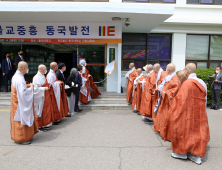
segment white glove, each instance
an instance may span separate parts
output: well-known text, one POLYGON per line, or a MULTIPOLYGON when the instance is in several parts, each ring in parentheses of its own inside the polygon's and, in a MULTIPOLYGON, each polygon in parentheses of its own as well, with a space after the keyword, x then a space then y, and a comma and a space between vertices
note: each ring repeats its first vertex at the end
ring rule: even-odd
POLYGON ((72 81, 72 87, 74 87, 74 83, 72 81))
POLYGON ((78 87, 78 84, 76 84, 76 87, 78 87))

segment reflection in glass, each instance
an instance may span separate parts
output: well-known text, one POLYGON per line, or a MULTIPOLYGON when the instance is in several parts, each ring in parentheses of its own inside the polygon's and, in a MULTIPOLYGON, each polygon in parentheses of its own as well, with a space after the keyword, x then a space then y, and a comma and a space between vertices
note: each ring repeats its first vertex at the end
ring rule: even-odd
POLYGON ((213 3, 213 0, 200 0, 200 3, 213 3))
POLYGON ((215 67, 220 66, 220 62, 210 62, 210 66, 213 68, 217 68, 215 67))
POLYGON ((142 70, 145 65, 145 62, 143 61, 137 61, 137 60, 134 62, 135 66, 136 69, 141 68, 142 70))
POLYGON ((163 0, 163 2, 175 2, 175 0, 163 0))
POLYGON ((132 34, 125 33, 122 37, 122 59, 145 59, 146 53, 146 34, 132 34))
POLYGON ((209 36, 207 35, 187 35, 187 39, 186 54, 186 59, 189 60, 207 60, 208 58, 208 54, 209 40, 209 36))
POLYGON ((162 69, 165 70, 166 70, 167 65, 171 62, 167 61, 160 61, 159 63, 162 69))
POLYGON ((122 65, 123 70, 129 70, 129 64, 135 61, 131 60, 122 60, 122 63, 123 67, 122 65))
POLYGON ((214 4, 222 4, 222 0, 216 0, 216 3, 214 4))
POLYGON ((149 34, 148 37, 147 55, 147 59, 170 59, 171 55, 171 35, 157 34, 149 34))
POLYGON ((197 68, 206 69, 207 67, 207 62, 197 62, 197 68))
POLYGON ((210 52, 210 60, 222 60, 222 36, 211 36, 210 52))

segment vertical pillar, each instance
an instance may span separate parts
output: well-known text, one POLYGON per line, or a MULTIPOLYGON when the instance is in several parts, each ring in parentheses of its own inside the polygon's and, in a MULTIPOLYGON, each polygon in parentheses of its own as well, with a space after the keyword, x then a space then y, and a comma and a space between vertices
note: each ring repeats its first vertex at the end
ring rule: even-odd
POLYGON ((122 56, 121 58, 122 54, 122 43, 118 43, 118 51, 117 62, 118 76, 118 82, 117 89, 117 93, 121 93, 121 66, 122 62, 121 64, 122 60, 122 56))
POLYGON ((173 33, 172 38, 172 55, 171 62, 175 64, 176 66, 176 71, 183 70, 185 66, 186 56, 186 33, 173 33))

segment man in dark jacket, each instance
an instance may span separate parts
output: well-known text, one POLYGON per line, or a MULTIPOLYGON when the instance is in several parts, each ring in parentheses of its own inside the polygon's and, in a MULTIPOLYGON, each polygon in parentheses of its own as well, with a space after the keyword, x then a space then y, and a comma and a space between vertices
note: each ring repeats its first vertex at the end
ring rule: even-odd
POLYGON ((24 51, 20 50, 19 49, 18 54, 15 58, 15 63, 17 68, 18 67, 18 63, 21 61, 25 61, 24 57, 23 52, 24 51))
POLYGON ((10 53, 6 53, 5 56, 7 58, 2 61, 2 73, 5 78, 5 91, 8 92, 12 90, 10 90, 8 90, 8 80, 9 82, 10 89, 11 89, 11 80, 14 73, 14 69, 12 60, 10 58, 10 53))
POLYGON ((64 76, 63 72, 66 71, 66 65, 63 63, 59 63, 58 65, 58 69, 55 73, 56 75, 58 80, 63 81, 64 85, 66 84, 65 76, 64 76))
POLYGON ((218 110, 220 105, 220 95, 221 89, 222 79, 221 68, 222 67, 218 66, 216 67, 216 71, 214 75, 212 76, 216 79, 213 82, 211 86, 212 98, 212 105, 210 109, 218 110), (216 99, 217 102, 215 102, 215 97, 216 99))
POLYGON ((78 72, 76 76, 77 81, 77 85, 78 84, 76 96, 75 105, 75 112, 80 112, 83 110, 79 109, 78 102, 79 104, 79 95, 80 89, 82 85, 82 79, 80 74, 82 71, 82 66, 80 65, 79 64, 77 68, 78 72))

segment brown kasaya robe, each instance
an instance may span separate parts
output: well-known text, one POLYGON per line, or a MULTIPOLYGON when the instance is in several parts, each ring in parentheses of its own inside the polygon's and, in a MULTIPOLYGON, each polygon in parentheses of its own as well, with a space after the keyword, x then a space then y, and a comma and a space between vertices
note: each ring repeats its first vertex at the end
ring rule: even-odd
MULTIPOLYGON (((133 98, 132 101, 132 105, 131 107, 134 111, 135 105, 136 103, 136 110, 139 111, 140 111, 141 98, 142 94, 142 85, 141 83, 137 83, 139 84, 135 85, 133 98)), ((143 81, 141 80, 145 79, 145 77, 143 74, 138 80, 139 81, 143 81)))
MULTIPOLYGON (((11 118, 11 139, 16 142, 21 143, 26 142, 32 139, 35 134, 39 132, 38 127, 36 120, 35 118, 34 121, 34 122, 32 126, 30 127, 26 125, 20 125, 22 124, 18 121, 14 121, 14 118, 18 105, 17 91, 16 90, 13 86, 13 84, 11 84, 11 118)), ((33 105, 33 113, 35 117, 34 107, 34 103, 33 105)))
POLYGON ((64 84, 60 84, 60 91, 61 95, 59 96, 61 96, 60 101, 60 113, 64 119, 65 116, 68 116, 69 111, 67 97, 66 96, 64 84))
POLYGON ((128 102, 132 102, 132 97, 133 87, 133 83, 137 76, 137 71, 135 68, 132 73, 129 74, 129 77, 127 86, 126 97, 126 101, 128 102))
MULTIPOLYGON (((172 104, 174 98, 178 92, 181 86, 181 84, 178 80, 178 76, 176 75, 174 75, 170 81, 166 82, 165 83, 162 92, 161 97, 162 95, 161 103, 159 107, 158 112, 156 116, 156 120, 154 126, 154 132, 159 132, 160 129, 160 134, 163 138, 164 132, 165 121, 168 113, 168 112, 172 104), (167 93, 164 93, 165 92, 167 93)), ((168 139, 166 140, 171 140, 170 133, 168 133, 168 139)))
POLYGON ((85 86, 87 89, 87 96, 83 95, 80 91, 79 94, 79 101, 82 103, 87 104, 88 102, 88 97, 90 93, 91 98, 93 99, 100 95, 101 95, 101 94, 97 86, 93 81, 92 77, 90 76, 91 77, 87 77, 91 74, 89 72, 85 67, 85 72, 86 73, 82 74, 82 76, 88 80, 85 82, 85 86), (90 91, 90 87, 91 87, 93 91, 90 91), (89 88, 89 84, 90 82, 90 86, 89 88))
MULTIPOLYGON (((153 106, 153 112, 154 112, 155 105, 157 105, 157 101, 159 97, 158 95, 158 91, 155 91, 155 94, 151 97, 153 97, 152 101, 153 101, 152 105, 153 104, 152 108, 153 106)), ((157 86, 159 86, 167 75, 168 75, 168 73, 164 71, 162 71, 159 79, 157 82, 157 86)), ((154 124, 155 126, 156 118, 157 114, 155 113, 152 114, 153 125, 154 124)))
MULTIPOLYGON (((52 103, 51 95, 50 94, 50 90, 52 90, 53 92, 53 89, 49 89, 49 90, 46 90, 44 95, 45 95, 43 108, 41 117, 37 118, 36 119, 38 126, 39 127, 43 127, 49 125, 53 120, 52 121, 52 116, 54 115, 53 111, 54 103, 52 103)), ((44 84, 43 83, 42 87, 49 87, 49 85, 47 81, 47 79, 44 84)))
POLYGON ((144 92, 142 94, 141 105, 140 110, 140 114, 146 117, 148 117, 152 118, 154 113, 153 100, 153 92, 155 91, 156 87, 156 79, 157 77, 155 73, 153 72, 148 76, 147 76, 145 80, 146 80, 146 83, 144 85, 144 92))
POLYGON ((167 140, 169 135, 171 136, 171 146, 173 151, 180 154, 185 154, 190 151, 193 155, 204 157, 206 150, 207 144, 210 140, 210 134, 209 130, 208 119, 206 111, 206 98, 205 100, 206 92, 205 88, 195 79, 187 79, 182 85, 179 91, 174 99, 169 111, 168 110, 168 115, 164 129, 164 140, 167 140))

